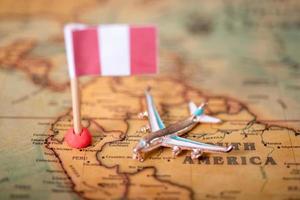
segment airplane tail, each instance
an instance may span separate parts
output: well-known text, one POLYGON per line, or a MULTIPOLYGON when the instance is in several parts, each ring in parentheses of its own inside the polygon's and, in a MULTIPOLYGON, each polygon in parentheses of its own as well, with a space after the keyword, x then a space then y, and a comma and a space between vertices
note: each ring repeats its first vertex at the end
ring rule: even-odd
POLYGON ((190 112, 192 116, 195 116, 197 121, 199 122, 206 123, 220 123, 221 121, 220 119, 209 116, 204 114, 204 110, 207 103, 202 103, 198 108, 195 103, 191 102, 190 101, 189 106, 190 112))
POLYGON ((190 113, 195 116, 199 116, 203 115, 205 107, 207 104, 208 103, 202 103, 198 108, 194 102, 189 102, 189 105, 190 113))
POLYGON ((197 107, 195 103, 194 102, 190 102, 189 104, 190 112, 193 116, 197 116, 198 117, 202 115, 203 115, 205 106, 207 105, 207 103, 203 103, 199 106, 197 107))

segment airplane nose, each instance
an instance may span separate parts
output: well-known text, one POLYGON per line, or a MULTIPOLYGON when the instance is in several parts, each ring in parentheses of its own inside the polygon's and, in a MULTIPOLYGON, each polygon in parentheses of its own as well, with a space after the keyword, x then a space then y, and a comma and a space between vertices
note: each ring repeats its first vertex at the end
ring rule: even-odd
POLYGON ((133 153, 137 153, 137 148, 134 148, 133 151, 133 153))
POLYGON ((133 149, 133 153, 136 154, 139 152, 140 152, 140 151, 142 148, 138 146, 137 146, 133 149))

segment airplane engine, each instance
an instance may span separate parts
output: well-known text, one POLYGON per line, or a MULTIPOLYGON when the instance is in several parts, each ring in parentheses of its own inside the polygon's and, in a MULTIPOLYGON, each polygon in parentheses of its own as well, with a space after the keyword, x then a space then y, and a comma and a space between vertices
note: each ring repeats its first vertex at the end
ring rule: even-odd
POLYGON ((141 119, 146 119, 148 117, 148 113, 146 110, 145 112, 141 112, 138 114, 138 118, 141 119))
POLYGON ((197 149, 193 149, 193 151, 191 153, 191 158, 194 159, 198 159, 203 153, 201 150, 197 149))
POLYGON ((181 150, 182 151, 180 147, 176 146, 174 146, 172 150, 173 156, 174 157, 180 154, 181 150))

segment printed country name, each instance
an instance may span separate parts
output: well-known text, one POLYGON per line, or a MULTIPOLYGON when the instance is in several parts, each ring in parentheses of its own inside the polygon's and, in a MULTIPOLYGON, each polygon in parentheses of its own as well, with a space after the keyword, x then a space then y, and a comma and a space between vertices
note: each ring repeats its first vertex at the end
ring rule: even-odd
MULTIPOLYGON (((206 142, 209 144, 221 146, 227 146, 231 145, 233 146, 233 150, 237 150, 252 151, 256 150, 256 146, 255 143, 251 143, 247 142, 243 143, 236 142, 238 143, 210 143, 206 142)), ((278 150, 280 148, 300 148, 300 145, 282 145, 282 143, 275 143, 267 142, 263 144, 265 145, 263 146, 277 146, 278 150)))
POLYGON ((233 150, 239 150, 252 151, 256 150, 256 148, 255 143, 248 142, 242 143, 238 142, 228 143, 210 143, 206 142, 209 144, 211 144, 221 146, 225 146, 229 147, 227 146, 231 145, 233 146, 233 150))
POLYGON ((200 158, 197 160, 193 160, 190 156, 186 156, 184 160, 183 159, 183 164, 192 164, 211 165, 230 165, 234 166, 239 165, 262 165, 266 166, 271 165, 277 165, 277 163, 274 159, 273 157, 267 157, 263 158, 259 156, 252 156, 248 157, 244 156, 204 156, 200 158))

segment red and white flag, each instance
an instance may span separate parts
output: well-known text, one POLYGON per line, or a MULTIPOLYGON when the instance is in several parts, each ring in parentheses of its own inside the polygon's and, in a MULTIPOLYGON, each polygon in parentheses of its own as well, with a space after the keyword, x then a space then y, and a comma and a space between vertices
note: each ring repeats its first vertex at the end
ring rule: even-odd
POLYGON ((83 75, 121 76, 140 74, 149 74, 157 72, 157 47, 156 28, 152 26, 140 26, 118 25, 87 26, 82 24, 69 24, 64 27, 66 50, 70 77, 72 78, 83 75))

